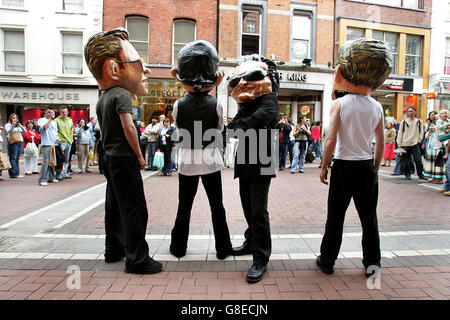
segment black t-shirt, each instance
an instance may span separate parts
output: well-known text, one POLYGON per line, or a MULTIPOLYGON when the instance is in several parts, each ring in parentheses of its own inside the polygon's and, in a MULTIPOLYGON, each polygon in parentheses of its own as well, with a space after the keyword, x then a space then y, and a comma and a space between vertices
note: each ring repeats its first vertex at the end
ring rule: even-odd
POLYGON ((126 138, 120 119, 120 113, 132 113, 132 103, 130 91, 120 87, 114 87, 107 90, 100 98, 96 107, 96 111, 100 127, 103 145, 106 154, 113 156, 131 156, 135 155, 126 138))

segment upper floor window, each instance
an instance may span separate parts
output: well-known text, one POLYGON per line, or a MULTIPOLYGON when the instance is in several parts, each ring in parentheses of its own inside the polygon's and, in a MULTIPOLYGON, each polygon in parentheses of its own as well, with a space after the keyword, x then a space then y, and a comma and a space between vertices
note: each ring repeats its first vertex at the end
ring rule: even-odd
POLYGON ((393 54, 394 65, 391 71, 391 73, 395 73, 394 74, 398 73, 398 34, 396 33, 387 32, 379 31, 374 30, 373 33, 372 37, 375 39, 383 41, 389 44, 391 50, 392 56, 393 54))
POLYGON ((3 71, 8 72, 25 72, 25 53, 24 30, 12 30, 4 29, 2 33, 3 35, 3 59, 4 67, 3 71))
POLYGON ((83 0, 63 0, 63 10, 68 11, 80 12, 83 11, 83 0))
POLYGON ((178 65, 178 54, 181 49, 187 44, 193 41, 195 41, 196 37, 196 24, 194 21, 186 20, 175 20, 173 24, 173 29, 174 27, 173 34, 173 64, 176 68, 178 65))
POLYGON ((146 62, 148 62, 149 33, 149 23, 147 17, 132 16, 134 17, 126 17, 126 29, 128 30, 130 37, 130 42, 134 47, 138 53, 140 57, 146 62))
POLYGON ((422 49, 422 37, 413 35, 407 35, 406 44, 406 50, 405 73, 407 75, 414 75, 418 76, 421 75, 421 71, 422 49))
POLYGON ((363 38, 365 34, 365 29, 359 28, 348 27, 347 30, 346 39, 349 40, 353 40, 361 38, 363 38))
POLYGON ((359 0, 369 3, 377 4, 381 5, 394 6, 412 9, 423 9, 424 5, 423 0, 359 0))
POLYGON ((294 13, 292 20, 292 30, 291 61, 294 62, 300 63, 306 58, 311 58, 311 46, 312 48, 311 39, 312 30, 311 25, 311 15, 307 13, 297 14, 294 13))
POLYGON ((62 32, 62 74, 83 74, 83 35, 80 33, 74 33, 62 32))
POLYGON ((445 61, 444 70, 444 74, 449 75, 450 75, 450 38, 447 38, 446 41, 446 48, 445 61))
POLYGON ((6 7, 19 7, 23 8, 24 6, 24 0, 2 0, 2 5, 6 7))
POLYGON ((241 55, 260 54, 261 52, 261 12, 257 10, 252 10, 244 9, 242 15, 241 51, 241 55))

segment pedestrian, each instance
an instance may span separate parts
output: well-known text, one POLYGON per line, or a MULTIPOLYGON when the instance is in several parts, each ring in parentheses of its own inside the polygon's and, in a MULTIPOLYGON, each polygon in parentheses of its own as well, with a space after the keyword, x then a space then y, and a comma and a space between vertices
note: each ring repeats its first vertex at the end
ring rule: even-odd
POLYGON ((299 122, 296 126, 293 134, 295 138, 294 151, 294 155, 293 162, 289 171, 293 174, 296 174, 297 165, 299 169, 299 173, 304 173, 305 158, 308 148, 308 135, 311 135, 311 133, 308 129, 306 119, 304 116, 300 116, 299 122))
POLYGON ((29 119, 26 123, 26 133, 22 134, 24 141, 23 145, 24 151, 24 159, 25 175, 38 174, 38 161, 39 151, 37 146, 41 138, 39 134, 33 129, 33 121, 29 119))
POLYGON ((248 226, 244 234, 245 240, 241 247, 233 248, 233 255, 253 254, 253 263, 246 277, 247 282, 252 283, 260 281, 266 271, 271 253, 271 239, 268 206, 269 190, 272 178, 276 175, 276 165, 279 155, 276 145, 275 137, 278 111, 278 96, 279 76, 276 70, 276 64, 270 60, 256 54, 242 57, 242 61, 236 68, 228 83, 231 95, 240 105, 240 109, 229 125, 229 130, 234 129, 234 136, 239 136, 239 132, 254 138, 239 137, 234 170, 234 178, 239 178, 239 190, 242 207, 248 226))
POLYGON ((313 139, 313 143, 312 145, 311 152, 314 151, 315 153, 315 157, 321 159, 322 159, 322 151, 321 132, 321 121, 315 121, 314 126, 311 130, 311 135, 313 139))
POLYGON ((427 180, 423 174, 423 166, 420 149, 420 145, 424 137, 424 128, 422 120, 416 118, 416 109, 413 107, 408 107, 407 112, 408 117, 401 121, 398 132, 397 141, 398 146, 406 151, 401 157, 401 161, 402 171, 406 179, 410 181, 411 177, 410 160, 412 155, 415 164, 418 177, 422 180, 427 180))
POLYGON ((57 144, 61 141, 58 136, 58 130, 57 123, 54 121, 55 117, 55 111, 50 107, 45 110, 44 117, 38 120, 38 124, 41 134, 41 148, 43 160, 40 171, 38 182, 40 186, 47 186, 48 183, 55 183, 59 182, 55 177, 55 167, 51 165, 50 160, 50 155, 53 150, 57 144))
POLYGON ((334 265, 339 253, 342 239, 345 214, 352 198, 359 216, 362 228, 362 244, 363 258, 362 262, 365 269, 365 275, 369 278, 380 265, 381 256, 377 217, 378 185, 378 172, 384 149, 384 124, 383 109, 380 103, 371 97, 371 93, 381 86, 389 74, 393 65, 393 58, 388 45, 381 41, 370 39, 363 38, 345 42, 341 47, 338 54, 338 64, 335 70, 333 90, 333 102, 331 108, 330 123, 325 144, 322 168, 320 174, 320 181, 327 185, 328 172, 327 166, 335 149, 334 161, 331 171, 328 198, 328 210, 325 231, 320 248, 320 254, 315 262, 324 273, 331 275, 334 271, 334 265), (374 135, 376 137, 375 154, 371 151, 371 142, 374 135))
POLYGON ((58 130, 58 136, 61 140, 60 144, 63 152, 65 161, 63 170, 62 170, 56 175, 56 179, 60 181, 64 179, 70 179, 71 177, 67 171, 69 164, 71 160, 70 154, 71 148, 72 142, 73 144, 74 127, 72 119, 68 117, 69 112, 67 107, 64 106, 60 108, 60 115, 54 120, 57 124, 58 130))
POLYGON ((443 143, 438 139, 438 135, 435 124, 431 124, 429 131, 425 135, 426 141, 427 141, 425 157, 424 158, 424 176, 430 178, 431 183, 436 184, 442 184, 445 176, 445 163, 443 157, 445 154, 445 149, 443 143), (438 161, 440 157, 440 161, 438 161))
POLYGON ((151 118, 151 122, 145 129, 143 135, 147 138, 148 146, 148 154, 147 165, 145 169, 147 171, 156 171, 158 170, 153 164, 154 159, 155 155, 158 145, 158 132, 160 128, 161 130, 161 125, 158 121, 158 117, 155 113, 151 118))
POLYGON ((9 119, 4 128, 7 134, 8 143, 7 147, 11 169, 8 170, 10 180, 11 179, 18 178, 22 178, 25 176, 20 174, 19 160, 23 150, 23 138, 22 134, 26 133, 26 129, 20 122, 17 113, 12 113, 9 117, 9 119))
POLYGON ((286 164, 286 159, 288 148, 288 146, 290 142, 290 134, 292 129, 290 125, 288 123, 287 117, 283 115, 276 127, 279 131, 279 167, 280 171, 284 171, 286 164))
POLYGON ((98 165, 98 141, 100 138, 100 129, 98 121, 99 120, 95 117, 91 117, 89 122, 88 125, 91 130, 93 134, 93 144, 92 149, 93 155, 93 159, 90 159, 90 165, 94 166, 98 165))
POLYGON ((162 271, 162 264, 149 256, 149 249, 145 237, 148 218, 148 214, 141 172, 145 166, 145 161, 142 156, 136 131, 133 122, 133 116, 132 95, 144 96, 148 94, 145 83, 151 71, 145 67, 137 52, 130 42, 129 34, 123 27, 113 30, 97 33, 88 40, 84 50, 85 59, 89 69, 97 81, 102 94, 97 104, 96 111, 99 121, 100 132, 105 152, 103 160, 103 168, 107 181, 105 205, 105 263, 111 263, 121 261, 125 255, 125 272, 139 274, 150 274, 162 271))
POLYGON ((202 40, 189 43, 180 50, 178 57, 178 67, 172 69, 172 77, 181 82, 188 94, 175 102, 172 113, 175 125, 178 129, 179 139, 178 177, 179 183, 179 199, 176 219, 171 234, 170 252, 179 259, 186 254, 192 206, 197 192, 199 181, 201 179, 209 201, 215 242, 216 256, 219 260, 233 254, 223 201, 221 172, 224 168, 222 135, 224 124, 222 104, 214 97, 208 93, 222 82, 223 75, 218 71, 219 59, 216 49, 207 41, 202 40), (210 133, 214 138, 213 142, 205 136, 210 133))
POLYGON ((394 151, 395 147, 395 143, 396 131, 391 121, 388 121, 386 125, 386 130, 384 133, 385 146, 384 157, 383 156, 384 162, 380 165, 383 166, 389 166, 390 168, 390 164, 391 160, 395 159, 395 155, 394 151))
POLYGON ((291 130, 289 136, 290 139, 288 147, 289 159, 289 166, 286 168, 291 168, 293 161, 294 156, 294 152, 295 138, 293 134, 294 132, 295 126, 293 122, 291 117, 287 117, 289 126, 290 124, 291 130))
POLYGON ((164 167, 163 165, 161 176, 171 176, 173 168, 172 169, 171 160, 173 142, 171 138, 172 133, 174 132, 174 128, 170 124, 170 118, 165 118, 163 122, 163 127, 159 129, 158 134, 158 148, 164 155, 164 167))
POLYGON ((89 169, 89 150, 93 147, 93 143, 94 137, 91 128, 87 125, 85 120, 82 118, 80 118, 77 125, 75 129, 75 133, 77 137, 77 151, 78 169, 77 173, 83 173, 83 168, 85 173, 89 173, 93 172, 89 169))

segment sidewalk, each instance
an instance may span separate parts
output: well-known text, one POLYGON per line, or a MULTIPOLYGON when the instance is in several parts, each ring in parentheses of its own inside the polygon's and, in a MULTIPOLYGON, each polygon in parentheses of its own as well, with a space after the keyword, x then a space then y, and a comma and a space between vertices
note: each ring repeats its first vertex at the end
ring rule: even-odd
MULTIPOLYGON (((305 173, 293 175, 287 170, 278 173, 271 186, 269 204, 273 249, 267 273, 262 281, 256 284, 247 284, 245 276, 252 262, 251 256, 229 257, 224 261, 216 260, 209 207, 204 188, 200 186, 192 212, 187 256, 177 259, 169 254, 170 232, 176 215, 178 184, 177 173, 170 177, 162 177, 143 172, 145 192, 149 210, 147 238, 152 256, 164 264, 164 272, 154 275, 131 275, 123 272, 124 263, 105 264, 103 260, 104 241, 103 206, 105 178, 94 168, 94 173, 77 175, 56 185, 40 188, 31 177, 0 182, 2 211, 0 218, 0 299, 89 299, 209 300, 368 299, 450 299, 450 226, 449 199, 436 190, 440 187, 414 179, 409 181, 389 175, 392 168, 381 167, 378 213, 383 257, 379 289, 368 289, 375 284, 364 276, 361 261, 361 228, 353 202, 349 208, 346 218, 341 253, 332 276, 323 274, 315 265, 325 224, 328 187, 320 183, 318 163, 307 165, 305 173), (74 274, 66 272, 71 265, 81 270, 81 288, 69 290, 74 274)), ((238 181, 233 179, 233 169, 225 169, 222 174, 225 207, 233 245, 241 245, 246 225, 239 198, 238 181)))

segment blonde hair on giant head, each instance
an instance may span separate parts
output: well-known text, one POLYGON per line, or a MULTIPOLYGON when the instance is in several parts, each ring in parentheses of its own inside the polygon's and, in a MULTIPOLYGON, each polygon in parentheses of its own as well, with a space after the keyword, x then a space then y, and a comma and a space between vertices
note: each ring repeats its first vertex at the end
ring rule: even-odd
POLYGON ((341 67, 342 76, 348 81, 354 85, 359 86, 361 85, 366 86, 374 90, 383 84, 390 73, 393 66, 393 57, 388 44, 379 40, 364 38, 354 40, 346 41, 340 48, 338 56, 338 63, 341 67))
POLYGON ((85 61, 88 67, 95 79, 102 79, 102 73, 103 65, 106 59, 111 57, 119 59, 119 52, 122 50, 119 39, 125 40, 129 40, 129 35, 128 31, 122 28, 119 28, 111 30, 97 33, 90 38, 86 44, 84 50, 85 61))

